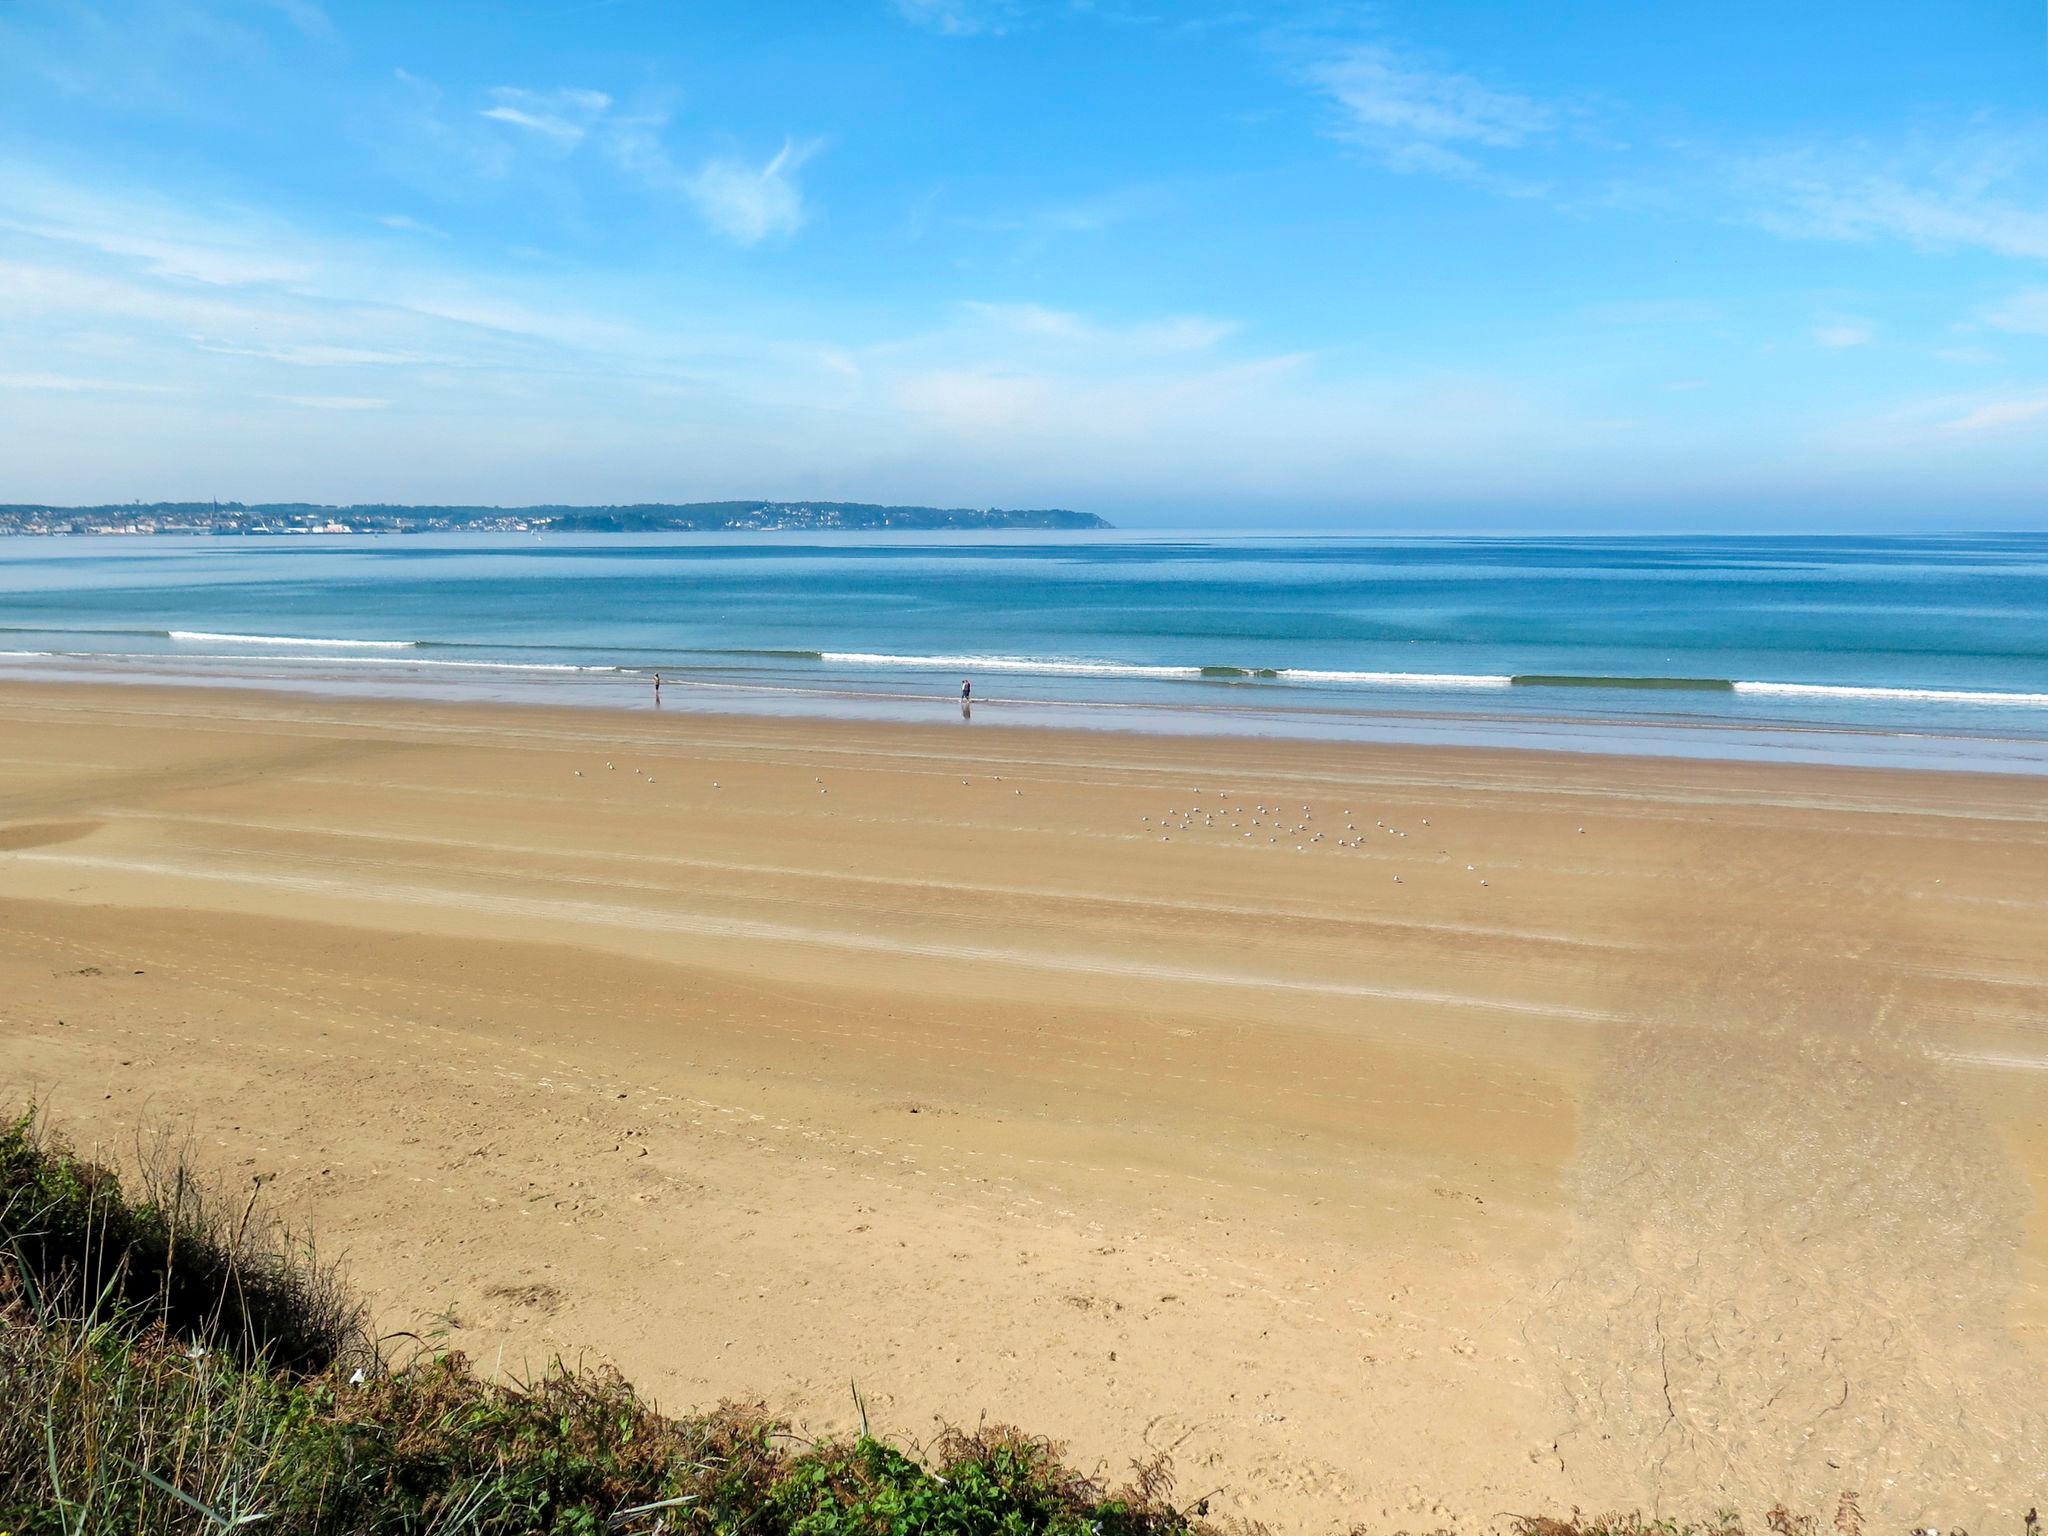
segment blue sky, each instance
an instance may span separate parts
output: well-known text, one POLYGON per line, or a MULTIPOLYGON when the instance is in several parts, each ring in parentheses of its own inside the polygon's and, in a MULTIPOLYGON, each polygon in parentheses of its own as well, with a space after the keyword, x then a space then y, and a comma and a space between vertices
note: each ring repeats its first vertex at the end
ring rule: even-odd
POLYGON ((2004 527, 2048 525, 2048 22, 2037 0, 1304 4, 1027 0, 319 4, 312 0, 13 0, 0 6, 0 501, 182 498, 615 502, 757 495, 1087 508, 1131 524, 1396 527, 2004 527))

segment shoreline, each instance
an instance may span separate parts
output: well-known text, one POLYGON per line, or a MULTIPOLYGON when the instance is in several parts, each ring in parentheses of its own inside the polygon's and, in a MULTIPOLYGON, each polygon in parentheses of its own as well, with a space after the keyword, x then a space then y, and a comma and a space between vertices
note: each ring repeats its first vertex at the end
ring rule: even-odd
MULTIPOLYGON (((953 702, 946 694, 724 682, 663 672, 672 693, 662 706, 644 695, 657 666, 642 669, 437 663, 475 669, 462 679, 360 675, 152 673, 146 668, 99 666, 92 658, 0 653, 0 686, 99 687, 220 691, 411 705, 451 705, 637 713, 667 709, 679 716, 852 723, 942 731, 974 723, 985 728, 1157 738, 1540 754, 1684 762, 1835 767, 2032 777, 2048 776, 2048 738, 1817 722, 1765 723, 1676 716, 1631 717, 1386 707, 1366 711, 1304 702, 1257 706, 977 696, 972 719, 951 720, 953 702), (627 687, 641 693, 637 704, 622 697, 627 687), (25 666, 29 658, 56 666, 25 666)), ((421 664, 395 658, 237 658, 251 663, 402 668, 421 664)), ((1191 678, 1188 686, 1230 686, 1191 678)))
POLYGON ((845 1427, 851 1378, 892 1433, 986 1410, 1070 1440, 1082 1461, 1164 1448, 1227 1509, 1306 1531, 1418 1519, 1480 1529, 1503 1507, 1831 1507, 1856 1487, 1867 1518, 1975 1528, 2004 1508, 1999 1470, 2040 1464, 2048 1434, 2027 1386, 2048 1366, 2048 1126, 2044 1126, 2048 810, 2029 776, 1424 747, 308 696, 284 691, 0 683, 0 1076, 102 1145, 171 1122, 223 1173, 260 1177, 347 1254, 384 1327, 422 1326, 504 1370, 584 1347, 678 1406, 744 1395, 820 1427, 845 1427))

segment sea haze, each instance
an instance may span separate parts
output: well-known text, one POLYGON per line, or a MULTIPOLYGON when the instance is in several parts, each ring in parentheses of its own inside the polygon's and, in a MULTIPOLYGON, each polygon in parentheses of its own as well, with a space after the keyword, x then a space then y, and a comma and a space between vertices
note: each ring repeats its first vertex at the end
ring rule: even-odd
POLYGON ((338 692, 652 707, 652 673, 665 675, 664 708, 953 720, 962 678, 975 679, 973 725, 1046 724, 1141 730, 1499 744, 1570 749, 2048 772, 2048 537, 1310 538, 1015 533, 900 535, 465 536, 384 538, 56 538, 0 540, 0 672, 17 677, 228 683, 338 692))

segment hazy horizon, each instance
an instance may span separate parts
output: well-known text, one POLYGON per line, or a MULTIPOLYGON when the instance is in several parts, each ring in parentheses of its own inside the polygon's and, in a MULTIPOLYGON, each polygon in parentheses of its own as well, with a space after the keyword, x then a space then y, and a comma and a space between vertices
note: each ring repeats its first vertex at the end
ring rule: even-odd
POLYGON ((684 17, 642 2, 576 8, 314 4, 314 0, 27 1, 0 17, 0 496, 62 506, 145 499, 590 505, 745 498, 1080 509, 1125 527, 1384 532, 2039 529, 2048 419, 2048 153, 2042 17, 1900 0, 1689 12, 1608 4, 1543 15, 1494 4, 1177 6, 1158 13, 1078 0, 879 0, 684 17))

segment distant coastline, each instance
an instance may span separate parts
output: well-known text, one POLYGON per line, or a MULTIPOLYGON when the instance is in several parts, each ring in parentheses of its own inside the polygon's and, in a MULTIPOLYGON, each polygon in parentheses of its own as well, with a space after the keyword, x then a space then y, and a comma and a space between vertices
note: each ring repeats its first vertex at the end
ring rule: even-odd
POLYGON ((79 507, 0 503, 0 535, 322 535, 493 532, 662 533, 666 532, 1100 530, 1113 526, 1096 515, 1064 509, 947 508, 830 501, 746 500, 673 504, 496 506, 205 502, 143 502, 79 507))

